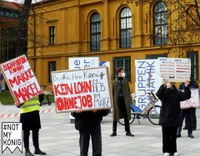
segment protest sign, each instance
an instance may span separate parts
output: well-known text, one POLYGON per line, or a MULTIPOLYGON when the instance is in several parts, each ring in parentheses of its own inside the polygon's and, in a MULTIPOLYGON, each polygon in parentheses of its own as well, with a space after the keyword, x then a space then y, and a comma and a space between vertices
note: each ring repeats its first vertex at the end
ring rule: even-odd
POLYGON ((68 61, 69 61, 69 67, 70 71, 72 69, 77 69, 90 68, 94 68, 99 66, 99 57, 70 57, 68 61))
POLYGON ((181 105, 181 109, 191 108, 191 107, 195 108, 200 107, 199 93, 199 89, 191 89, 191 98, 185 101, 182 101, 180 107, 181 105))
POLYGON ((54 96, 56 107, 57 112, 63 112, 81 110, 90 110, 103 109, 107 109, 111 108, 112 102, 112 100, 110 92, 110 84, 108 76, 108 71, 107 67, 100 67, 98 68, 89 68, 87 69, 73 70, 55 71, 51 72, 53 86, 54 96))
POLYGON ((2 153, 4 153, 7 148, 11 153, 14 153, 15 150, 18 149, 23 153, 23 149, 22 132, 22 123, 16 122, 2 122, 1 127, 2 137, 1 135, 2 143, 2 153))
POLYGON ((142 110, 144 110, 147 105, 148 105, 149 101, 148 97, 148 93, 153 92, 155 93, 158 89, 162 83, 162 80, 158 71, 159 71, 159 67, 158 63, 159 63, 157 59, 145 59, 143 60, 135 60, 135 72, 136 70, 135 77, 136 81, 135 82, 136 102, 136 105, 142 110))
POLYGON ((39 84, 33 72, 25 55, 22 55, 18 57, 9 61, 2 63, 0 66, 2 74, 3 74, 8 86, 17 106, 26 101, 41 93, 39 84))
POLYGON ((162 78, 163 79, 167 80, 171 82, 184 82, 188 80, 190 80, 191 72, 191 60, 187 58, 159 58, 158 61, 159 59, 160 70, 160 74, 162 78))

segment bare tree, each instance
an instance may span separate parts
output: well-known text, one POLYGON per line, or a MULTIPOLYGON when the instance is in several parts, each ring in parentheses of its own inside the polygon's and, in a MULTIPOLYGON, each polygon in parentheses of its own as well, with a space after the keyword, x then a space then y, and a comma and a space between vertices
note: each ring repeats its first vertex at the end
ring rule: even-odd
POLYGON ((16 50, 17 54, 16 55, 18 56, 24 54, 28 53, 27 52, 28 38, 28 20, 29 14, 31 7, 32 0, 25 0, 24 2, 22 11, 20 17, 18 31, 18 41, 16 50))

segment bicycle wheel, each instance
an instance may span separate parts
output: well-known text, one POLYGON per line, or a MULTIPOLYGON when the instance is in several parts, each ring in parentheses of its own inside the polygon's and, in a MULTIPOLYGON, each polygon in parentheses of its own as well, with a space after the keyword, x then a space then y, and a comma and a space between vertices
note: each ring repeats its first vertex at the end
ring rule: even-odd
POLYGON ((151 107, 147 113, 148 119, 152 124, 157 125, 159 124, 160 111, 161 107, 162 106, 156 105, 152 107, 151 107))
MULTIPOLYGON (((129 124, 133 123, 133 122, 135 119, 137 115, 132 113, 131 114, 131 119, 129 120, 129 124)), ((121 125, 125 125, 124 120, 125 119, 121 119, 118 121, 121 125)))

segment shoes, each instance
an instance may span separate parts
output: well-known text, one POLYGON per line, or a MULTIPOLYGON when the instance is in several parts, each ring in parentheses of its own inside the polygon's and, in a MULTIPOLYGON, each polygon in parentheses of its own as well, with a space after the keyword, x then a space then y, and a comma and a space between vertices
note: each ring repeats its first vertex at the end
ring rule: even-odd
POLYGON ((170 153, 164 153, 164 155, 162 156, 170 156, 170 153))
POLYGON ((36 148, 34 152, 34 154, 46 155, 46 153, 42 151, 38 148, 36 148))
POLYGON ((135 135, 130 132, 128 132, 127 131, 126 136, 129 136, 134 137, 135 135))
POLYGON ((175 156, 179 156, 178 152, 176 152, 172 155, 175 156))
POLYGON ((34 156, 30 151, 29 149, 25 149, 25 156, 34 156))
POLYGON ((188 137, 193 138, 195 137, 191 134, 188 134, 188 137))
POLYGON ((114 137, 112 136, 117 136, 117 134, 118 133, 114 132, 109 136, 114 137))
POLYGON ((181 137, 181 133, 177 133, 176 136, 177 138, 181 137))

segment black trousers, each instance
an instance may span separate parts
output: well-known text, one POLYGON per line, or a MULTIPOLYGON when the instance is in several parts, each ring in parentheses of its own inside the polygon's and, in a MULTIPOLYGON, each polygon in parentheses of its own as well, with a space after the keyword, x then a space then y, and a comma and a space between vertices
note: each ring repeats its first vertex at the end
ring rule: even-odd
MULTIPOLYGON (((127 113, 126 106, 125 105, 124 98, 120 98, 119 96, 119 104, 120 112, 122 113, 124 120, 125 126, 125 130, 126 132, 130 132, 130 127, 128 118, 127 113)), ((116 132, 117 130, 117 121, 113 121, 113 131, 116 132)))
POLYGON ((101 131, 101 127, 100 123, 98 124, 92 125, 89 127, 85 129, 81 130, 79 130, 80 137, 79 141, 80 149, 80 156, 88 156, 88 151, 90 138, 91 136, 92 142, 93 156, 102 156, 102 146, 101 131))
MULTIPOLYGON (((197 127, 197 123, 196 112, 196 108, 191 108, 192 110, 191 109, 192 113, 191 111, 191 116, 193 123, 193 129, 196 129, 197 127)), ((189 121, 190 122, 187 116, 185 118, 185 126, 188 130, 189 125, 189 121)))
MULTIPOLYGON (((190 108, 186 109, 182 109, 181 113, 182 117, 182 124, 185 117, 186 119, 187 117, 188 123, 188 134, 192 134, 194 125, 194 121, 193 116, 194 112, 194 108, 190 108)), ((181 132, 182 126, 179 128, 179 134, 181 132)))
MULTIPOLYGON (((32 136, 33 144, 35 148, 39 148, 39 138, 38 140, 39 136, 39 129, 36 129, 32 130, 32 136)), ((29 148, 29 140, 30 130, 23 130, 24 140, 24 148, 27 149, 29 148)))
POLYGON ((176 137, 177 127, 170 127, 162 126, 162 132, 163 148, 163 153, 168 153, 175 154, 173 153, 177 152, 177 148, 176 137))

